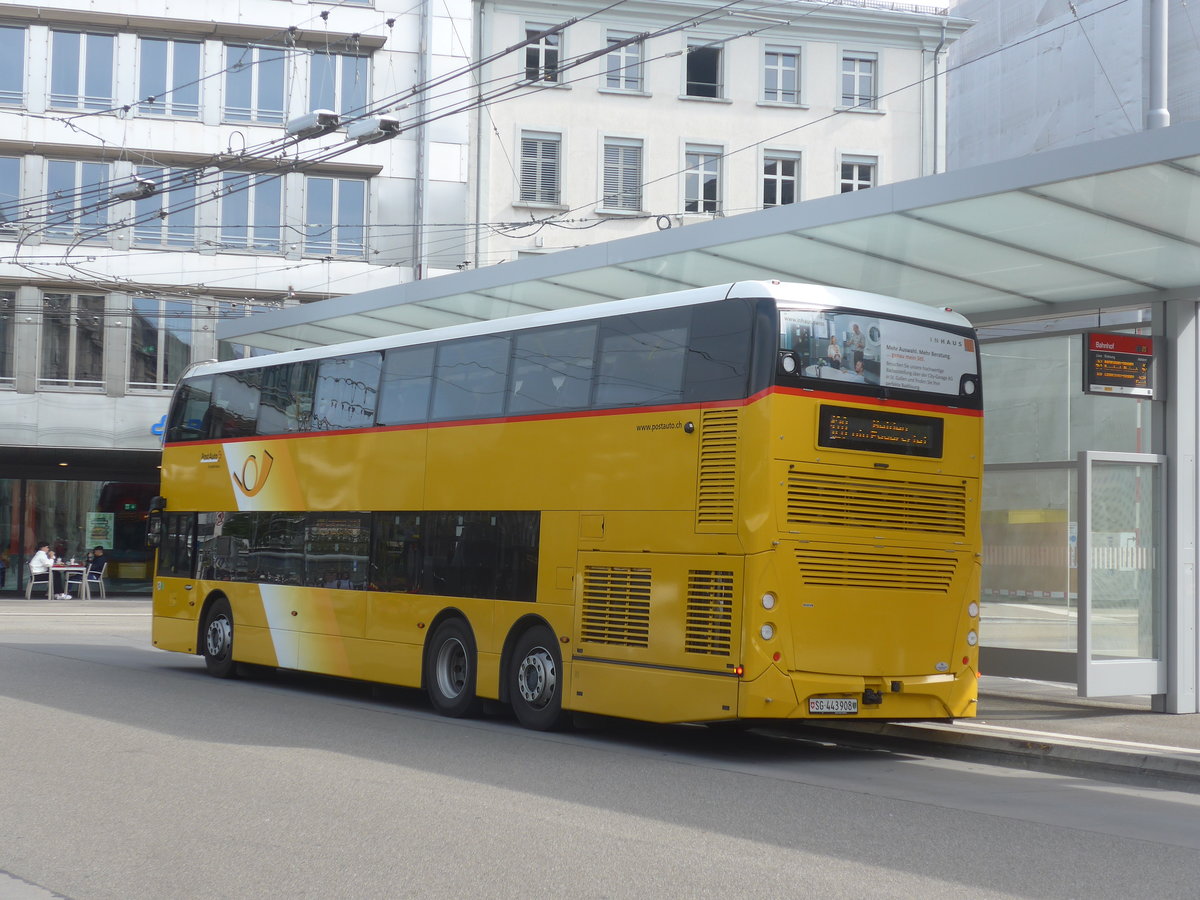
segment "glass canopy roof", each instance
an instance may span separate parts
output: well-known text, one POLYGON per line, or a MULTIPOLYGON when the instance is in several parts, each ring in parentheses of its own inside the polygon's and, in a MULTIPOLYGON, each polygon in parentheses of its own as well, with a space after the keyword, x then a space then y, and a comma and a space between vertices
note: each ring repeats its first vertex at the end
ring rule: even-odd
POLYGON ((221 323, 217 337, 270 350, 293 349, 741 280, 776 279, 820 283, 877 292, 959 311, 978 323, 1200 296, 1200 123, 1189 123, 1018 159, 800 203, 491 267, 304 305, 221 323))

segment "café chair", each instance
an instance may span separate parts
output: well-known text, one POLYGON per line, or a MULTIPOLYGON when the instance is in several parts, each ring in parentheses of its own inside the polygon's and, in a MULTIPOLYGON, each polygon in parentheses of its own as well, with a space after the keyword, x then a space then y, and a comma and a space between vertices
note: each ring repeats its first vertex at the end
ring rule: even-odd
POLYGON ((106 599, 104 576, 107 566, 106 560, 100 570, 92 571, 69 573, 66 582, 66 589, 69 594, 72 584, 78 584, 80 598, 86 600, 91 599, 94 588, 98 585, 101 599, 106 599))
POLYGON ((40 575, 31 573, 27 582, 25 598, 30 601, 32 595, 33 589, 36 585, 40 585, 49 589, 49 581, 51 577, 51 573, 49 571, 40 575))

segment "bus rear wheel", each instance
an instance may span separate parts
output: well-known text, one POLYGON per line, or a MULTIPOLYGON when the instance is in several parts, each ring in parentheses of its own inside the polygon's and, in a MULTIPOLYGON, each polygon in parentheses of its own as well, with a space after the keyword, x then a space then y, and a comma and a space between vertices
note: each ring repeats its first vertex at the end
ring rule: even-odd
POLYGON ((554 633, 545 625, 538 625, 525 632, 515 643, 509 678, 509 692, 511 704, 518 721, 524 726, 533 730, 548 731, 562 729, 568 719, 562 708, 561 658, 554 633))
POLYGON ((211 604, 205 617, 202 636, 202 650, 208 673, 216 677, 227 678, 236 675, 236 666, 232 654, 234 630, 232 611, 227 599, 219 598, 211 604))
POLYGON ((471 714, 476 707, 476 654, 474 641, 469 628, 461 619, 448 619, 439 624, 430 637, 425 662, 425 686, 432 705, 439 714, 452 717, 463 717, 471 714))

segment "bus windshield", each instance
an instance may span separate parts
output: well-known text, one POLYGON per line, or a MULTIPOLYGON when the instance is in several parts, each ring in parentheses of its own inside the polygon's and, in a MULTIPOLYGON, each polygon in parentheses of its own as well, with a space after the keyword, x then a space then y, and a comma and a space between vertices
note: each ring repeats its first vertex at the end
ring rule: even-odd
POLYGON ((822 383, 827 389, 873 394, 897 392, 936 395, 935 402, 975 407, 979 406, 979 359, 975 340, 970 329, 916 322, 847 309, 779 308, 778 382, 785 385, 822 383))

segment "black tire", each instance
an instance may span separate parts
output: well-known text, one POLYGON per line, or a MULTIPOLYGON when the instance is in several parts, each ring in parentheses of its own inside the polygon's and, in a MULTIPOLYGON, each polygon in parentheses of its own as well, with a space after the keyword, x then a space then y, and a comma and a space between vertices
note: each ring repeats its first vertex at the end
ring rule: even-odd
POLYGON ((537 625, 524 632, 514 645, 508 678, 508 689, 511 706, 519 722, 526 728, 542 731, 561 730, 569 721, 562 709, 562 662, 557 640, 553 632, 545 625, 537 625))
POLYGON ((444 621, 434 630, 428 641, 424 675, 425 689, 434 708, 441 715, 458 718, 473 714, 477 710, 476 691, 477 657, 475 643, 470 630, 462 619, 452 618, 444 621))
POLYGON ((212 602, 206 615, 201 635, 201 650, 204 657, 208 673, 216 677, 227 678, 235 676, 237 667, 233 657, 234 626, 232 612, 228 600, 222 597, 212 602))

